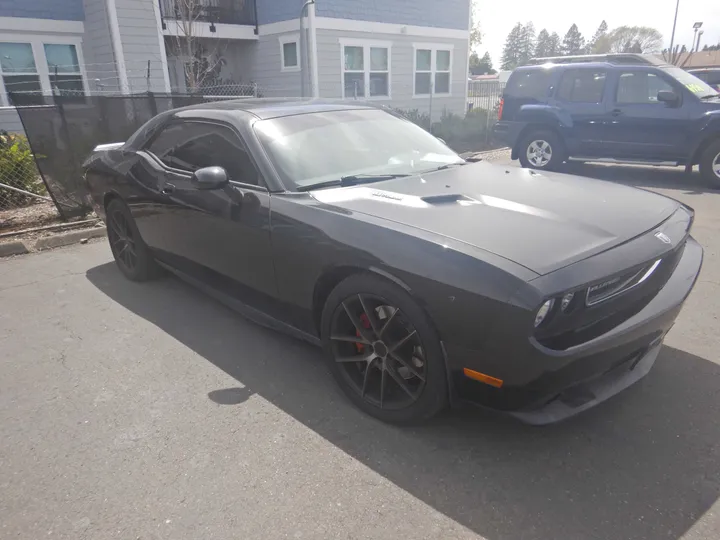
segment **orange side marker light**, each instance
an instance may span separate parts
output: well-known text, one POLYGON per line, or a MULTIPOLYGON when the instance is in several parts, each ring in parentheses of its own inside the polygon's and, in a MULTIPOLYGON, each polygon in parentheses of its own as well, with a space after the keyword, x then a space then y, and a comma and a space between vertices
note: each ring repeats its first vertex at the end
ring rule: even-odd
POLYGON ((503 384, 503 380, 493 377, 464 367, 463 371, 465 376, 474 380, 476 380, 497 388, 501 388, 503 384))

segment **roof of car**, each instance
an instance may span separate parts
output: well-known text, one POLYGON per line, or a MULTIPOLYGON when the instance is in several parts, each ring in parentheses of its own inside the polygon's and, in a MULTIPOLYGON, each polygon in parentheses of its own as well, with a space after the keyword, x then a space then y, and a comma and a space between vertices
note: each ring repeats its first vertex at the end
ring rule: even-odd
POLYGON ((564 66, 576 67, 579 65, 585 67, 631 66, 637 67, 642 66, 664 67, 669 65, 666 62, 652 55, 628 53, 609 54, 599 54, 567 56, 536 58, 530 60, 529 64, 517 69, 538 68, 560 68, 564 66))
POLYGON ((378 107, 360 101, 340 100, 310 98, 306 99, 300 98, 243 98, 221 101, 215 101, 193 105, 178 110, 174 112, 195 110, 236 111, 243 111, 251 114, 261 119, 273 118, 292 115, 345 110, 370 109, 378 107))

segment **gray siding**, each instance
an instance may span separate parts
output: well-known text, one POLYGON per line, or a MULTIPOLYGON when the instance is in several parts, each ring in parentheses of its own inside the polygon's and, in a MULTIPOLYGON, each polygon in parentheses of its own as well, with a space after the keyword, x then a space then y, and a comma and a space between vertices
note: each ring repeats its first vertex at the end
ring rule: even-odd
POLYGON ((257 8, 258 24, 266 24, 288 20, 298 19, 300 14, 300 10, 304 2, 300 0, 256 0, 257 4, 257 8))
MULTIPOLYGON (((436 0, 323 0, 317 3, 316 16, 367 21, 468 30, 469 26, 469 18, 470 0, 444 0, 440 2, 436 0)), ((278 0, 263 0, 271 3, 278 0)))
POLYGON ((378 100, 378 103, 407 110, 417 109, 422 112, 428 112, 432 106, 433 119, 437 120, 444 110, 464 116, 466 109, 468 40, 433 38, 394 34, 385 34, 323 30, 317 30, 317 37, 320 96, 328 98, 342 98, 341 46, 340 39, 364 39, 391 42, 390 73, 391 99, 378 100), (414 52, 413 43, 427 43, 453 45, 451 72, 451 97, 432 96, 413 97, 414 71, 414 52))
POLYGON ((83 0, 0 0, 0 17, 16 17, 33 18, 57 20, 65 20, 82 21, 84 17, 83 14, 83 0))
POLYGON ((120 87, 110 33, 110 28, 106 8, 106 3, 96 0, 84 0, 86 17, 84 25, 85 31, 83 39, 83 54, 86 66, 86 71, 89 89, 92 92, 100 90, 115 92, 119 91, 120 87))
POLYGON ((116 0, 117 15, 130 91, 134 93, 150 90, 160 92, 165 92, 165 85, 158 29, 152 2, 148 0, 116 0), (149 85, 147 76, 148 60, 150 64, 149 85))
POLYGON ((2 107, 0 110, 0 130, 9 132, 10 133, 24 133, 24 130, 18 114, 15 108, 11 107, 2 107))
MULTIPOLYGON (((291 97, 300 96, 301 92, 300 82, 302 74, 298 71, 281 72, 281 47, 279 38, 285 34, 276 34, 274 35, 261 35, 257 42, 251 44, 251 79, 258 84, 259 90, 264 97, 291 97)), ((289 34, 298 34, 298 32, 292 32, 289 34)))

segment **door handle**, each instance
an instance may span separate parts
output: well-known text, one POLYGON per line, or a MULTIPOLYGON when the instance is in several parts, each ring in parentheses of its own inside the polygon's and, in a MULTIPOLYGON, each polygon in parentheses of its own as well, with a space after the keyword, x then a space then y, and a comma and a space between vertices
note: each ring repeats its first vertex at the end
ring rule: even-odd
POLYGON ((161 190, 161 193, 167 195, 173 193, 175 190, 175 186, 172 184, 166 183, 161 190))
POLYGON ((614 116, 620 116, 624 113, 619 109, 615 109, 611 111, 611 115, 614 116))

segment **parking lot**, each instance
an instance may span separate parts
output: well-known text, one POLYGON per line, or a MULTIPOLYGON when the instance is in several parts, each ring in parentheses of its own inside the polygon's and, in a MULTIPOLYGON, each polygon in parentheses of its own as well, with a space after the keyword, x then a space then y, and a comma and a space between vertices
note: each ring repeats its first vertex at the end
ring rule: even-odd
MULTIPOLYGON (((720 195, 677 169, 576 165, 573 172, 657 190, 696 208, 695 236, 706 250, 702 274, 650 375, 635 386, 597 408, 564 423, 542 428, 528 427, 501 416, 478 410, 451 412, 423 427, 400 428, 379 423, 357 411, 338 391, 315 348, 254 325, 174 278, 139 285, 123 279, 103 241, 0 261, 0 538, 137 539, 185 539, 366 538, 526 540, 720 539, 720 195)), ((497 155, 498 166, 512 166, 505 155, 497 155)))

